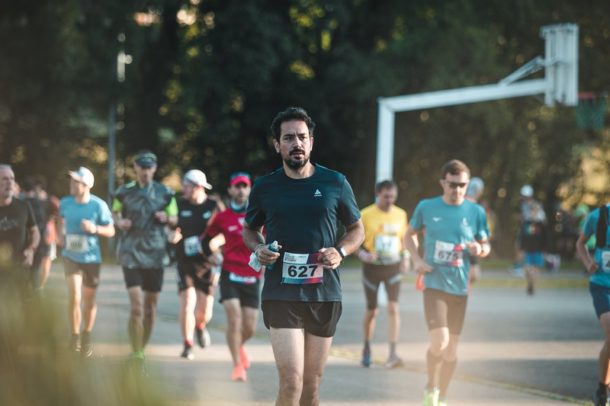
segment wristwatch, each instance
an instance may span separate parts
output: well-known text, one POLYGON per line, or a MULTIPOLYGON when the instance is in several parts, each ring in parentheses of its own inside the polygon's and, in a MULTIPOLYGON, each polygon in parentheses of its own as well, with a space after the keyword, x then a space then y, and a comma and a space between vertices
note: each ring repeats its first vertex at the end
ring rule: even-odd
POLYGON ((344 248, 342 247, 338 247, 336 248, 340 255, 343 260, 345 258, 347 254, 344 248))

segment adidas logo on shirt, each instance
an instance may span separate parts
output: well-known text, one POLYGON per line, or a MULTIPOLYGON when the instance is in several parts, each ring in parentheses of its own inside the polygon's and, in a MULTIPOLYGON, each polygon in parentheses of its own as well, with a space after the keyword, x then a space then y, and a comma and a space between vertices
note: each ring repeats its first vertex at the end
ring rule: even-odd
POLYGON ((314 192, 314 197, 322 197, 322 194, 319 189, 316 189, 315 194, 314 192))

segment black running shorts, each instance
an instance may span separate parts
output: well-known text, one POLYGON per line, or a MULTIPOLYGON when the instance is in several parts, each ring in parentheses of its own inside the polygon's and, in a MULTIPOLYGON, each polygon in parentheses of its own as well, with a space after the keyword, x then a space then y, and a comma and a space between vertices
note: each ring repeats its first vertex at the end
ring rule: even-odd
MULTIPOLYGON (((258 309, 260 302, 260 279, 256 279, 256 282, 252 283, 241 283, 230 279, 230 272, 223 270, 220 279, 220 291, 221 293, 219 302, 221 303, 225 300, 234 299, 239 299, 241 307, 248 307, 258 309)), ((236 280, 240 278, 232 278, 236 280)))
POLYGON ((337 324, 341 316, 342 310, 342 306, 341 302, 311 302, 289 301, 277 301, 269 300, 262 303, 263 320, 267 328, 279 328, 302 329, 306 332, 319 337, 332 337, 335 333, 337 324))
POLYGON ((83 280, 83 285, 89 288, 96 289, 99 284, 101 263, 81 263, 75 262, 65 257, 63 260, 64 264, 64 268, 65 276, 67 277, 74 274, 81 273, 83 280))
POLYGON ((193 261, 186 260, 182 261, 180 259, 177 264, 178 278, 178 290, 182 291, 192 287, 208 295, 213 293, 213 286, 212 271, 210 270, 206 271, 202 276, 198 276, 198 270, 193 261))
POLYGON ((160 292, 163 284, 163 278, 164 272, 163 268, 146 269, 138 268, 127 268, 123 267, 123 273, 125 282, 127 289, 137 286, 140 286, 143 291, 155 293, 160 292))
POLYGON ((399 264, 391 265, 383 265, 363 264, 363 277, 362 279, 368 310, 373 310, 377 308, 378 290, 380 283, 383 282, 388 295, 388 301, 398 301, 402 276, 399 269, 399 264))
POLYGON ((424 309, 426 321, 429 330, 448 326, 450 334, 456 335, 460 335, 463 326, 467 304, 467 296, 453 295, 440 290, 432 289, 425 289, 423 294, 424 302, 424 309))

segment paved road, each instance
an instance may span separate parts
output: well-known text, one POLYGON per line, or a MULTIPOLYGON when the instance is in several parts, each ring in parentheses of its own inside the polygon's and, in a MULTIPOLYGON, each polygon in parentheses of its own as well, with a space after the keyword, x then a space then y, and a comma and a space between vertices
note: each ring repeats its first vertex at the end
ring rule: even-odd
MULTIPOLYGON (((584 288, 541 289, 534 297, 527 297, 523 288, 481 287, 473 290, 469 303, 467 317, 459 353, 459 365, 449 393, 452 405, 530 405, 585 404, 595 386, 597 352, 601 343, 601 332, 594 316, 588 293, 584 288)), ((403 285, 400 307, 402 322, 399 352, 406 362, 405 369, 385 370, 381 365, 387 355, 386 334, 386 318, 381 308, 373 350, 378 363, 368 370, 357 365, 361 346, 361 317, 365 306, 357 270, 347 270, 343 272, 344 310, 334 343, 321 390, 322 405, 364 404, 371 405, 419 405, 425 380, 424 357, 426 346, 426 330, 422 312, 421 295, 408 283, 403 285)), ((178 300, 175 284, 175 271, 169 268, 159 307, 160 319, 147 352, 153 380, 164 387, 172 404, 238 405, 272 404, 277 390, 277 377, 266 330, 259 319, 257 334, 248 347, 254 362, 247 383, 239 384, 230 381, 231 364, 229 354, 224 344, 224 312, 220 305, 215 304, 215 316, 210 326, 213 342, 212 348, 196 351, 196 361, 184 361, 178 357, 181 347, 177 321, 178 300)), ((97 359, 123 359, 128 353, 126 326, 128 305, 120 268, 105 266, 99 296, 98 323, 94 332, 97 359)), ((53 272, 49 289, 63 294, 62 273, 58 266, 53 272)), ((503 286, 503 273, 487 273, 487 280, 498 279, 494 286, 503 286)), ((573 272, 569 277, 576 280, 581 277, 573 272)))

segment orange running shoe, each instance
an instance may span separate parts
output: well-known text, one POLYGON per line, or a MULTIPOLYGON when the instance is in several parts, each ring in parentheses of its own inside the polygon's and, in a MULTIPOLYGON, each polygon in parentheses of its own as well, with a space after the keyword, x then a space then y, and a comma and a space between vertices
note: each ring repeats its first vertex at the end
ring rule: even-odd
POLYGON ((242 366, 246 369, 249 369, 251 364, 247 353, 244 346, 241 346, 240 349, 240 358, 242 366))
POLYGON ((234 381, 240 381, 244 382, 247 381, 247 373, 244 367, 241 364, 234 367, 231 375, 231 379, 234 381))

